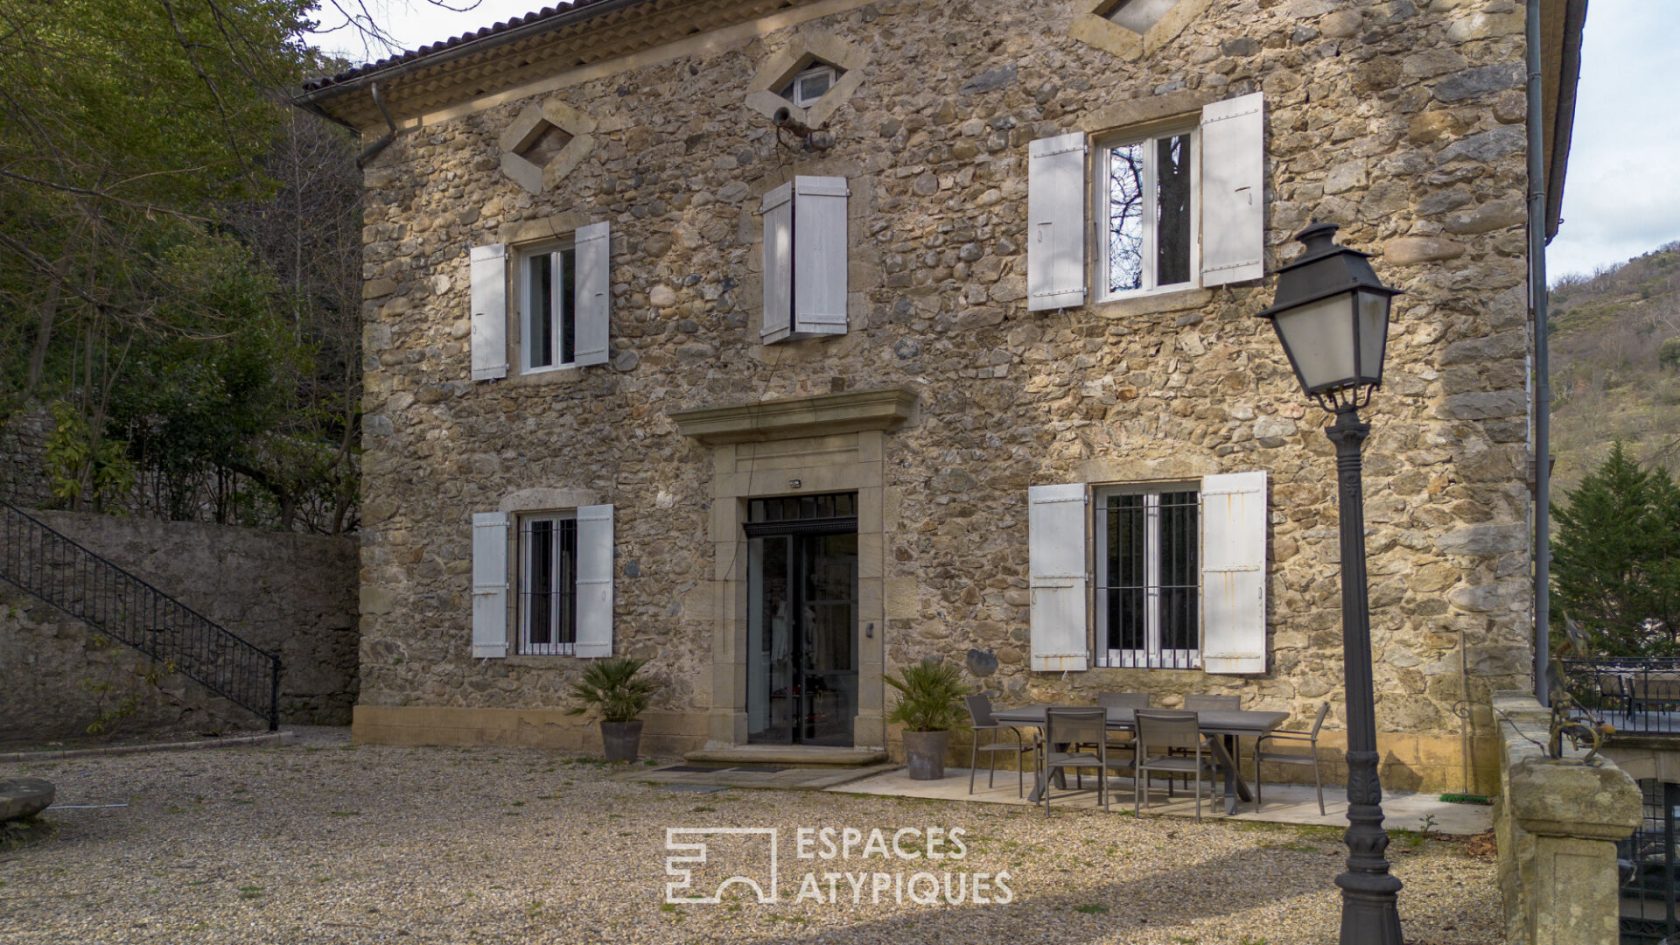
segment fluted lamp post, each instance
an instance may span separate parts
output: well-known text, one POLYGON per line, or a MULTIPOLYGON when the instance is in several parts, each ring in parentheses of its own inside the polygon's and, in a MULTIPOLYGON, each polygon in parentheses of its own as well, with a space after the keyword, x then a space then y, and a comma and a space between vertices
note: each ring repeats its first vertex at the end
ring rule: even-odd
POLYGON ((1279 270, 1275 304, 1259 314, 1271 321, 1305 393, 1336 418, 1327 433, 1337 452, 1347 736, 1348 816, 1346 869, 1336 880, 1343 893, 1340 945, 1403 945, 1396 899, 1402 883, 1389 873, 1379 779, 1374 712, 1373 672, 1364 534, 1360 453, 1370 428, 1357 414, 1381 383, 1391 299, 1400 292, 1382 284, 1370 266, 1367 255, 1335 243, 1336 224, 1314 223, 1296 236, 1307 247, 1300 257, 1279 270))

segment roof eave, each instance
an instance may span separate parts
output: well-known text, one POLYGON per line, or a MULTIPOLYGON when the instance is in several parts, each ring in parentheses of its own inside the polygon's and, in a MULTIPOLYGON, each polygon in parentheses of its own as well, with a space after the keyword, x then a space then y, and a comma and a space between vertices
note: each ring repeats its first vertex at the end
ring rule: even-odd
POLYGON ((630 7, 650 2, 650 0, 597 0, 511 27, 488 32, 460 42, 446 41, 435 50, 361 71, 341 81, 332 81, 291 98, 292 104, 324 116, 339 123, 355 127, 333 112, 330 103, 364 91, 376 83, 393 79, 424 68, 432 68, 466 56, 477 54, 545 32, 566 27, 630 7))
POLYGON ((1561 222, 1561 207, 1570 150, 1580 71, 1581 51, 1588 0, 1565 0, 1562 18, 1560 42, 1555 51, 1555 85, 1556 93, 1552 126, 1548 135, 1551 145, 1547 154, 1545 228, 1548 243, 1557 233, 1561 222))

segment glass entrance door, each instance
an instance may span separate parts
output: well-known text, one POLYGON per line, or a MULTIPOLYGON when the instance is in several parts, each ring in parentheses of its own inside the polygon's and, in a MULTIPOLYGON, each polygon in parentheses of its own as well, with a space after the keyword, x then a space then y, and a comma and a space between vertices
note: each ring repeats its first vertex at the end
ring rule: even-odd
POLYGON ((858 691, 857 591, 858 557, 855 518, 816 519, 749 523, 747 690, 748 740, 753 743, 852 746, 858 691))

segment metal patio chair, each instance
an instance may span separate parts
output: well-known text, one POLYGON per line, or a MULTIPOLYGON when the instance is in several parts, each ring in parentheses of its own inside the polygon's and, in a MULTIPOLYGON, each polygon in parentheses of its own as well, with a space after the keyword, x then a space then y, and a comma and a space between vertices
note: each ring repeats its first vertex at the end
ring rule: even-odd
MULTIPOLYGON (((1192 693, 1184 696, 1182 709, 1186 711, 1240 711, 1241 704, 1239 695, 1192 693)), ((1175 751, 1170 754, 1183 754, 1183 752, 1175 751)), ((1189 783, 1187 777, 1183 783, 1189 783)))
POLYGON ((1024 796, 1024 766, 1021 756, 1036 751, 1035 746, 1026 742, 1019 728, 996 721, 989 696, 983 693, 967 695, 965 700, 973 728, 971 748, 969 794, 973 795, 978 753, 985 752, 988 757, 988 788, 994 787, 996 759, 999 753, 1013 753, 1016 761, 1018 788, 1018 797, 1024 796), (1006 731, 1014 736, 1014 745, 1003 740, 1006 731), (981 744, 981 733, 991 733, 988 743, 981 744))
POLYGON ((1105 811, 1109 809, 1108 774, 1112 771, 1131 772, 1133 763, 1131 752, 1125 751, 1118 757, 1111 756, 1111 748, 1107 740, 1107 712, 1101 707, 1052 706, 1047 708, 1044 738, 1038 753, 1038 774, 1042 788, 1041 799, 1048 817, 1052 797, 1069 797, 1083 791, 1069 791, 1059 795, 1052 794, 1052 776, 1058 771, 1094 768, 1098 773, 1096 789, 1099 802, 1105 811))
POLYGON ((1135 815, 1147 804, 1149 790, 1148 777, 1155 773, 1165 774, 1169 779, 1169 792, 1172 777, 1195 777, 1196 819, 1201 820, 1203 775, 1211 785, 1217 773, 1211 751, 1205 748, 1196 712, 1167 710, 1138 710, 1135 714, 1136 750, 1134 765, 1135 815))
MULTIPOLYGON (((1146 709, 1151 706, 1152 698, 1149 693, 1131 692, 1105 692, 1097 694, 1098 705, 1106 709, 1118 707, 1136 709, 1146 709)), ((1120 731, 1109 731, 1109 745, 1130 751, 1135 738, 1130 732, 1120 731)))
POLYGON ((1321 728, 1331 708, 1330 702, 1323 702, 1320 707, 1310 730, 1306 732, 1273 731, 1259 737, 1254 748, 1255 764, 1255 808, 1258 812, 1262 806, 1262 790, 1261 765, 1265 762, 1300 765, 1312 765, 1318 804, 1321 815, 1325 814, 1321 775, 1318 760, 1317 742, 1321 728), (1305 742, 1309 750, 1305 753, 1272 750, 1271 745, 1276 742, 1298 743, 1305 742))

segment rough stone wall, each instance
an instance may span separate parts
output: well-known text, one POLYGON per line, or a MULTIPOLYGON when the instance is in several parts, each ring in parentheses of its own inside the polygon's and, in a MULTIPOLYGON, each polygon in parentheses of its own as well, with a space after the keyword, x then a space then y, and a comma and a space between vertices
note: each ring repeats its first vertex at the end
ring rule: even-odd
MULTIPOLYGON (((283 663, 281 721, 310 724, 347 724, 357 691, 356 541, 222 526, 60 512, 31 512, 49 526, 127 570, 262 649, 280 652, 283 663)), ((205 697, 197 685, 177 676, 152 685, 134 674, 146 661, 137 651, 104 640, 85 625, 11 589, 0 630, 1 737, 12 740, 83 735, 87 724, 132 694, 140 701, 134 714, 123 718, 119 730, 202 727, 206 713, 246 725, 246 712, 205 697)))
POLYGON ((367 172, 362 702, 373 706, 560 706, 574 660, 470 660, 470 515, 525 487, 587 488, 617 506, 617 649, 656 657, 664 711, 707 710, 713 625, 706 532, 711 470, 707 450, 677 435, 669 411, 847 389, 902 386, 918 391, 918 415, 887 444, 888 668, 931 652, 996 651, 1006 698, 1087 696, 1094 688, 1241 692, 1247 705, 1309 716, 1320 700, 1342 700, 1334 465, 1321 414, 1305 405, 1271 330, 1253 314, 1271 301, 1269 281, 1044 314, 1025 309, 1028 141, 1072 129, 1100 108, 1176 93, 1267 94, 1267 270, 1297 251, 1290 237, 1313 218, 1342 223, 1341 241, 1374 254, 1378 273, 1400 289, 1385 385, 1368 416, 1366 491, 1380 729, 1436 738, 1449 751, 1470 724, 1489 762, 1488 691, 1521 685, 1529 666, 1523 193, 1524 173, 1522 6, 1508 0, 1354 3, 1308 0, 1218 0, 1175 39, 1134 64, 1067 37, 1075 2, 881 3, 547 93, 597 120, 595 151, 553 189, 533 196, 497 170, 497 136, 530 100, 514 101, 402 134, 367 172), (1257 679, 1121 669, 1056 676, 1028 673, 1027 486, 1034 483, 1170 478, 1259 468, 1271 473, 1270 673, 1257 679), (614 225, 611 366, 487 383, 469 380, 467 247, 496 241, 503 225, 566 214, 614 225), (868 221, 851 229, 852 324, 847 336, 766 347, 758 343, 760 195, 794 174, 846 175, 868 221), (835 148, 819 155, 781 148, 770 125, 741 104, 748 80, 767 58, 808 31, 824 31, 871 52, 866 77, 832 122, 835 148), (1468 724, 1454 710, 1463 701, 1483 706, 1468 724))
POLYGON ((91 631, 85 624, 7 585, 0 584, 0 745, 36 745, 52 741, 222 732, 263 727, 265 722, 239 706, 211 694, 182 675, 166 673, 166 667, 139 652, 91 631))
POLYGON ((45 471, 45 457, 48 440, 52 431, 52 418, 45 408, 35 405, 26 405, 0 426, 0 497, 22 507, 36 507, 52 503, 51 483, 45 471))

